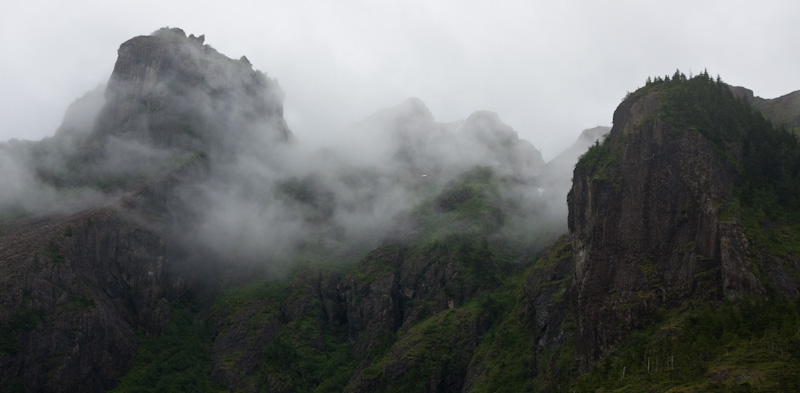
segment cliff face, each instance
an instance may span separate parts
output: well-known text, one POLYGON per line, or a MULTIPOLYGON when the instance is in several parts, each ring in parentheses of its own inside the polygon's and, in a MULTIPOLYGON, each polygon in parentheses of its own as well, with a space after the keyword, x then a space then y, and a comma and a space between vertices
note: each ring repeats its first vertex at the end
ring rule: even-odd
MULTIPOLYGON (((724 218, 722 213, 732 197, 731 190, 736 179, 736 171, 731 162, 722 157, 709 140, 695 130, 677 127, 664 118, 658 93, 652 92, 627 100, 615 111, 613 127, 604 143, 591 149, 575 168, 573 187, 569 195, 569 230, 572 237, 575 287, 573 300, 578 318, 577 346, 588 361, 595 360, 633 329, 640 328, 652 322, 654 311, 660 307, 673 307, 691 299, 716 299, 731 298, 763 291, 748 257, 749 244, 738 218, 724 218)), ((734 155, 741 155, 741 145, 729 146, 734 155)))
POLYGON ((133 139, 154 147, 179 148, 183 150, 206 150, 210 148, 230 147, 250 143, 256 136, 285 142, 291 138, 291 133, 283 120, 283 93, 275 81, 254 70, 248 61, 229 59, 193 36, 188 37, 179 29, 161 29, 152 35, 135 37, 121 45, 116 63, 106 91, 106 102, 95 129, 98 134, 133 139))
MULTIPOLYGON (((135 391, 178 375, 197 381, 198 391, 424 391, 429 392, 582 390, 598 381, 578 379, 590 364, 608 354, 611 360, 597 368, 620 387, 623 373, 653 382, 650 366, 640 366, 641 353, 671 360, 670 371, 661 370, 663 391, 690 378, 705 379, 703 364, 719 360, 729 346, 746 352, 769 340, 770 372, 791 376, 794 369, 774 365, 773 338, 785 345, 776 356, 793 358, 800 338, 794 327, 800 315, 784 302, 772 308, 771 327, 735 326, 725 340, 706 345, 702 360, 694 362, 694 342, 676 351, 678 338, 705 337, 692 330, 703 311, 723 304, 726 315, 711 315, 703 333, 759 314, 758 303, 733 303, 750 295, 797 294, 800 272, 797 247, 800 165, 796 137, 773 132, 767 121, 741 108, 753 93, 712 81, 705 73, 694 84, 679 73, 671 86, 660 80, 633 94, 618 107, 607 139, 589 148, 575 168, 569 206, 569 232, 551 246, 562 202, 545 201, 547 193, 561 194, 564 181, 555 176, 579 154, 571 150, 545 169, 540 153, 491 112, 481 111, 460 122, 438 124, 421 101, 413 98, 366 121, 383 149, 371 166, 339 165, 332 153, 319 173, 291 170, 301 159, 269 147, 292 138, 282 118, 281 91, 275 82, 251 68, 246 59, 231 60, 178 29, 166 29, 124 43, 103 100, 94 92, 73 105, 53 144, 9 144, 30 162, 60 154, 45 166, 31 169, 53 194, 91 190, 96 200, 39 215, 11 214, 0 223, 0 384, 19 391, 105 391, 114 386, 135 391), (641 343, 614 364, 613 351, 631 332, 657 323, 666 310, 682 315, 641 343), (353 228, 376 217, 397 225, 391 231, 376 223, 353 228), (702 306, 693 314, 684 311, 689 303, 702 306)), ((747 368, 735 363, 737 375, 709 377, 737 382, 747 368)), ((588 145, 607 130, 599 128, 587 131, 588 145)), ((186 388, 186 378, 163 383, 186 388)))
POLYGON ((119 378, 133 362, 137 347, 137 330, 153 336, 159 334, 169 321, 170 309, 164 295, 164 266, 166 262, 164 244, 158 233, 128 219, 118 210, 108 208, 84 212, 68 217, 51 217, 11 223, 0 228, 0 268, 2 295, 0 302, 0 320, 4 321, 0 354, 0 384, 7 387, 24 385, 31 391, 103 391, 116 385, 119 378))
POLYGON ((392 385, 404 391, 459 392, 464 388, 471 361, 482 336, 488 331, 499 312, 496 305, 476 306, 473 299, 487 295, 500 285, 502 275, 514 272, 520 267, 502 260, 481 237, 455 236, 450 239, 432 244, 390 244, 373 250, 344 275, 301 270, 277 297, 259 296, 249 290, 234 290, 218 299, 213 321, 215 339, 212 356, 214 380, 234 390, 289 392, 324 383, 351 392, 383 391, 392 385), (327 359, 340 359, 331 369, 327 359))
POLYGON ((135 37, 120 46, 119 57, 103 97, 97 89, 72 104, 55 138, 31 144, 21 165, 30 165, 25 174, 32 185, 19 192, 21 201, 45 192, 52 206, 11 214, 0 225, 0 387, 32 392, 102 392, 114 387, 134 363, 140 337, 158 337, 171 320, 170 303, 194 287, 207 265, 185 263, 188 245, 175 240, 176 235, 195 222, 195 213, 186 205, 185 188, 208 179, 213 168, 245 154, 291 139, 291 134, 282 117, 282 93, 276 82, 257 71, 245 60, 231 60, 178 29, 162 29, 150 36, 135 37))

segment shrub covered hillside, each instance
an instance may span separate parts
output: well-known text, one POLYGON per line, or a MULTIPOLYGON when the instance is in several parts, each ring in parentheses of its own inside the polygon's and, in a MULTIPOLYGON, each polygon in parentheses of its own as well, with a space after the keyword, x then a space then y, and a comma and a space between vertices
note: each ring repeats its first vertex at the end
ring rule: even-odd
MULTIPOLYGON (((531 241, 549 242, 553 240, 523 239, 513 219, 519 203, 502 197, 507 180, 486 167, 475 167, 421 203, 403 219, 413 228, 408 236, 386 244, 351 262, 314 264, 312 260, 299 267, 286 278, 257 280, 227 289, 200 308, 176 305, 175 319, 160 338, 144 340, 135 365, 116 391, 159 391, 177 370, 210 370, 214 383, 198 384, 196 389, 246 391, 461 391, 470 375, 480 370, 505 369, 493 359, 505 339, 514 339, 513 347, 525 350, 531 342, 526 332, 518 331, 513 321, 519 313, 520 289, 538 251, 531 251, 531 241), (212 338, 204 358, 197 355, 202 349, 199 326, 206 326, 212 338), (505 337, 510 328, 514 335, 505 337)), ((504 373, 491 380, 478 379, 469 383, 491 387, 504 385, 504 373)), ((515 378, 523 382, 528 369, 520 367, 515 378)), ((558 295, 563 303, 563 288, 558 295)))

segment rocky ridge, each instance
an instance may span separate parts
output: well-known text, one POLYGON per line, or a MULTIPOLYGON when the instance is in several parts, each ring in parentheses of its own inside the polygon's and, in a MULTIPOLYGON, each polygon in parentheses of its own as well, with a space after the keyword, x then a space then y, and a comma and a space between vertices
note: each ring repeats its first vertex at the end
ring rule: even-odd
MULTIPOLYGON (((82 208, 4 221, 0 226, 0 306, 0 383, 19 391, 105 391, 119 384, 120 392, 155 381, 173 381, 169 366, 197 363, 198 391, 281 392, 304 391, 561 391, 627 387, 625 377, 653 382, 649 363, 654 352, 663 363, 657 386, 669 388, 688 382, 664 371, 680 342, 705 316, 691 313, 694 306, 733 311, 728 321, 762 313, 746 301, 774 300, 781 319, 718 345, 757 352, 769 331, 769 362, 739 364, 707 372, 699 362, 719 359, 719 348, 699 349, 697 359, 678 358, 677 370, 711 389, 711 383, 739 386, 755 363, 766 380, 792 385, 779 375, 792 375, 797 312, 785 304, 798 296, 799 263, 792 245, 775 246, 769 238, 791 239, 797 225, 763 213, 763 205, 790 216, 796 199, 797 141, 775 131, 743 103, 753 94, 711 80, 705 73, 688 80, 678 72, 668 83, 661 79, 632 94, 618 107, 608 137, 591 147, 576 166, 569 200, 569 233, 555 240, 547 213, 531 191, 541 187, 546 168, 538 151, 490 112, 476 112, 463 122, 439 124, 420 100, 413 99, 370 118, 390 141, 390 161, 398 170, 348 168, 342 184, 363 194, 344 194, 331 179, 312 175, 279 180, 275 189, 263 188, 266 179, 235 176, 240 157, 252 158, 293 140, 283 118, 278 84, 252 69, 248 61, 228 59, 180 29, 166 29, 126 42, 105 93, 105 103, 90 131, 81 133, 87 122, 71 121, 58 138, 88 134, 86 143, 74 143, 76 168, 93 168, 118 153, 128 160, 155 158, 153 169, 110 185, 101 203, 82 208), (314 229, 294 247, 297 263, 280 275, 257 264, 233 263, 247 254, 234 242, 216 251, 175 234, 202 222, 199 213, 227 208, 212 197, 193 207, 185 204, 208 188, 208 184, 241 190, 299 215, 299 223, 314 229), (360 205, 374 203, 374 189, 363 184, 397 182, 419 194, 411 208, 392 218, 398 228, 368 250, 338 248, 347 238, 339 221, 338 201, 356 195, 360 205), (203 356, 170 345, 160 354, 159 341, 191 336, 198 325, 209 330, 188 344, 203 356), (440 147, 449 144, 480 153, 477 160, 458 160, 440 147), (781 196, 764 201, 771 185, 782 191, 781 196), (765 157, 778 157, 777 168, 761 164, 765 157), (604 371, 612 382, 594 383, 604 371), (709 98, 717 112, 704 112, 709 98), (618 357, 619 348, 635 355, 618 357)), ((81 185, 120 176, 114 169, 76 180, 56 171, 48 180, 81 185)), ((279 261, 255 249, 246 261, 279 261)), ((734 336, 725 325, 713 325, 727 337, 734 336)))
POLYGON ((276 83, 251 67, 249 63, 226 58, 193 36, 187 37, 180 29, 162 29, 149 36, 136 37, 123 44, 103 100, 97 89, 72 104, 56 136, 20 152, 51 190, 57 193, 60 187, 75 187, 76 200, 60 198, 58 202, 68 207, 6 222, 0 228, 0 267, 4 297, 0 302, 3 344, 0 350, 0 385, 24 391, 105 391, 117 385, 121 376, 132 366, 140 338, 158 336, 170 321, 170 302, 188 290, 199 273, 175 268, 170 262, 183 251, 171 239, 172 226, 187 222, 177 187, 209 176, 209 157, 221 158, 243 149, 255 139, 282 142, 292 139, 282 116, 282 93, 276 83), (241 134, 220 139, 222 130, 241 134), (116 192, 103 197, 95 190, 116 192))

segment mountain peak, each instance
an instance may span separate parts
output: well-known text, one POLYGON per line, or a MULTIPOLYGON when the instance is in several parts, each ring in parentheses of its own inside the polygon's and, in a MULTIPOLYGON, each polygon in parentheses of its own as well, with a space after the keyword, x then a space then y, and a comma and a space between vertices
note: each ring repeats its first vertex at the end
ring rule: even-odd
POLYGON ((462 131, 467 134, 474 136, 480 141, 490 144, 508 145, 516 143, 519 139, 518 134, 513 128, 502 122, 498 114, 494 112, 485 110, 480 110, 472 113, 465 121, 462 127, 462 131))
POLYGON ((291 133, 283 120, 283 93, 276 81, 253 69, 249 61, 230 59, 204 43, 205 37, 188 36, 179 28, 163 28, 148 36, 135 37, 120 45, 117 61, 105 92, 106 105, 100 115, 95 131, 99 134, 133 139, 151 146, 196 150, 203 150, 239 139, 246 140, 253 137, 285 141, 291 139, 291 133))
POLYGON ((397 105, 378 112, 374 115, 381 118, 386 119, 398 120, 403 121, 413 119, 433 122, 434 120, 432 113, 424 102, 420 99, 416 97, 409 97, 401 103, 397 105))

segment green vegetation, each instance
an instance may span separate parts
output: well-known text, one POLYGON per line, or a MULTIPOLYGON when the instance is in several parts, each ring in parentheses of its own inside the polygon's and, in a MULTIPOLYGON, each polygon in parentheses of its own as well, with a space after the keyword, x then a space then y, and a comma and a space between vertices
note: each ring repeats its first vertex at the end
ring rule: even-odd
POLYGON ((706 71, 690 79, 677 70, 671 78, 667 77, 651 80, 633 95, 640 96, 650 92, 657 92, 661 105, 660 119, 678 129, 695 130, 707 138, 721 155, 738 173, 738 179, 727 203, 720 216, 723 222, 732 223, 740 220, 745 225, 748 236, 758 253, 786 260, 800 256, 800 243, 795 241, 800 233, 800 144, 796 135, 782 129, 777 129, 746 101, 735 97, 726 84, 719 77, 712 79, 706 71))
POLYGON ((265 347, 261 355, 261 371, 265 376, 269 375, 270 385, 262 388, 275 390, 290 389, 297 392, 340 392, 348 381, 355 367, 355 362, 352 355, 352 346, 347 340, 343 330, 334 326, 319 323, 317 311, 321 306, 319 298, 314 295, 309 283, 295 280, 295 285, 303 285, 302 288, 295 287, 291 294, 295 299, 287 299, 286 302, 301 302, 308 306, 305 313, 289 321, 281 330, 277 337, 265 347))
POLYGON ((514 262, 499 245, 491 245, 486 237, 473 233, 452 233, 434 241, 421 243, 411 250, 408 258, 416 263, 422 263, 434 266, 443 266, 447 264, 458 267, 463 281, 477 282, 480 286, 494 288, 502 278, 503 273, 499 267, 502 262, 514 262))
MULTIPOLYGON (((340 392, 353 373, 355 365, 350 344, 341 328, 320 323, 318 312, 321 306, 319 298, 314 295, 314 290, 307 278, 309 270, 297 271, 292 281, 276 281, 255 283, 240 289, 229 290, 219 297, 213 306, 215 319, 225 321, 247 314, 245 326, 255 336, 262 334, 266 326, 277 324, 283 325, 277 335, 262 348, 247 348, 257 354, 258 374, 246 377, 254 384, 265 390, 276 390, 287 389, 299 392, 340 392), (302 314, 290 317, 285 312, 284 304, 301 304, 302 314)), ((223 361, 220 368, 235 371, 241 364, 237 363, 244 353, 232 351, 223 361)))
POLYGON ((753 105, 777 126, 786 128, 788 131, 800 136, 800 108, 800 95, 796 92, 782 97, 770 100, 766 100, 756 96, 753 101, 753 105))
POLYGON ((500 194, 504 181, 489 168, 485 167, 477 167, 465 172, 444 188, 438 196, 423 203, 415 209, 412 215, 420 224, 423 239, 439 239, 452 233, 476 233, 487 234, 499 230, 505 221, 506 217, 505 209, 509 207, 506 201, 502 200, 500 194))
POLYGON ((486 334, 481 337, 481 343, 476 349, 470 363, 476 366, 483 366, 486 377, 477 381, 472 391, 479 392, 520 392, 533 391, 534 386, 532 356, 534 345, 533 339, 536 335, 530 321, 520 322, 525 320, 525 316, 520 307, 526 299, 520 297, 520 277, 515 277, 499 289, 478 299, 480 307, 500 317, 497 322, 486 334))
POLYGON ((420 244, 442 241, 454 234, 468 234, 488 238, 491 248, 513 250, 512 254, 540 252, 545 244, 549 243, 562 233, 561 224, 542 220, 546 213, 535 211, 527 199, 530 196, 516 190, 512 180, 494 172, 491 168, 476 166, 462 174, 414 208, 408 215, 408 221, 413 222, 420 244))
POLYGON ((397 341, 381 358, 374 361, 362 371, 362 378, 378 386, 378 391, 393 392, 412 392, 425 391, 437 373, 451 373, 460 374, 464 372, 470 360, 473 346, 474 332, 476 325, 481 323, 482 308, 476 301, 467 305, 436 314, 400 333, 397 341), (398 369, 402 371, 397 375, 398 369))
POLYGON ((60 251, 57 243, 51 240, 48 244, 45 254, 53 264, 63 264, 66 262, 66 258, 64 256, 60 251))
POLYGON ((275 302, 279 302, 286 294, 288 289, 288 283, 278 280, 273 281, 258 282, 239 288, 226 291, 219 296, 215 301, 213 308, 215 313, 226 312, 233 312, 241 305, 250 303, 254 301, 266 300, 275 302))
MULTIPOLYGON (((557 349, 539 349, 536 342, 542 337, 533 319, 535 312, 530 309, 531 296, 541 294, 551 298, 551 306, 565 311, 563 307, 555 304, 563 299, 571 274, 562 277, 556 273, 563 264, 571 265, 571 245, 567 236, 563 236, 523 274, 507 277, 503 285, 496 290, 485 294, 477 300, 484 310, 495 310, 493 319, 497 321, 483 337, 470 363, 476 366, 481 365, 486 377, 478 380, 473 388, 474 392, 531 392, 565 386, 577 372, 574 356, 574 344, 572 338, 567 338, 557 349), (533 288, 523 280, 540 280, 533 288)), ((574 318, 565 312, 560 329, 570 337, 576 326, 574 318)))
POLYGON ((351 345, 343 338, 343 332, 328 326, 322 327, 309 315, 305 318, 292 321, 282 330, 278 337, 265 347, 261 356, 261 372, 273 379, 273 388, 289 389, 299 392, 340 392, 351 377, 355 367, 351 345), (316 347, 317 339, 321 339, 322 349, 316 347))
POLYGON ((706 71, 690 79, 678 71, 672 78, 659 79, 650 83, 637 94, 652 90, 657 91, 661 100, 663 120, 676 127, 698 131, 711 141, 724 157, 728 157, 740 173, 737 196, 741 198, 743 206, 765 211, 776 217, 791 213, 795 219, 800 206, 800 150, 797 137, 787 131, 774 128, 765 117, 742 99, 737 99, 726 85, 718 78, 714 81, 706 71))
POLYGON ((30 216, 32 213, 19 204, 11 204, 13 205, 0 206, 0 222, 10 221, 30 216))
POLYGON ((111 175, 97 179, 90 183, 89 187, 105 192, 108 192, 127 188, 137 183, 142 182, 146 179, 143 175, 135 175, 125 174, 123 175, 111 175))
POLYGON ((141 337, 134 367, 120 380, 120 385, 111 391, 115 393, 135 392, 139 393, 152 392, 220 392, 225 390, 211 382, 210 341, 204 321, 188 306, 174 306, 172 310, 172 320, 160 337, 141 337))
MULTIPOLYGON (((262 347, 233 349, 220 360, 219 369, 244 378, 257 389, 305 392, 341 392, 352 378, 381 392, 425 391, 434 382, 446 384, 448 378, 463 381, 468 370, 481 374, 472 387, 472 392, 577 391, 635 392, 798 391, 800 381, 800 305, 768 290, 767 297, 713 303, 696 301, 678 308, 657 310, 657 324, 632 333, 581 376, 574 343, 579 320, 570 310, 572 246, 564 235, 524 272, 530 253, 521 230, 508 224, 520 206, 505 194, 510 182, 486 167, 475 167, 445 186, 414 209, 408 217, 417 230, 410 244, 384 246, 358 264, 355 251, 345 256, 336 243, 310 240, 301 249, 287 280, 254 283, 242 288, 225 290, 213 303, 211 321, 234 324, 262 347), (413 293, 400 295, 402 328, 382 326, 364 355, 356 353, 345 326, 330 321, 315 277, 333 267, 362 286, 391 277, 399 288, 378 292, 382 297, 394 296, 412 275, 423 275, 432 298, 419 300, 413 293), (244 363, 253 368, 252 375, 235 374, 244 363), (404 266, 422 267, 412 273, 400 270, 398 258, 404 266), (542 318, 553 325, 540 326, 542 318)), ((739 177, 719 215, 722 225, 744 224, 755 255, 779 258, 791 272, 800 251, 800 187, 800 155, 797 139, 787 132, 776 130, 746 103, 735 98, 726 85, 704 73, 690 79, 678 71, 673 77, 657 78, 630 96, 656 92, 662 109, 657 118, 644 119, 642 128, 657 121, 681 131, 697 132, 706 137, 739 177)), ((161 391, 180 388, 189 391, 220 391, 210 380, 209 337, 197 315, 187 308, 175 308, 173 322, 161 337, 143 339, 136 364, 116 391, 161 391), (189 374, 192 383, 179 379, 189 374)), ((326 226, 333 202, 318 179, 288 179, 277 188, 276 199, 297 211, 310 223, 326 226)), ((590 169, 594 180, 608 180, 616 158, 606 137, 581 156, 581 164, 590 169)), ((640 264, 642 276, 655 281, 657 264, 646 257, 640 264)), ((22 318, 17 325, 31 328, 36 320, 22 318)), ((50 259, 57 262, 57 248, 51 242, 50 259)), ((77 297, 73 306, 92 307, 77 297)), ((692 241, 683 246, 688 253, 697 247, 692 241)), ((655 297, 654 292, 641 291, 640 298, 655 297)), ((717 267, 696 276, 719 274, 717 267)))
POLYGON ((19 340, 21 335, 34 329, 37 323, 41 320, 41 316, 37 313, 30 309, 27 301, 23 301, 23 305, 17 310, 9 320, 0 322, 0 354, 5 353, 15 355, 19 349, 19 340))
POLYGON ((71 298, 71 300, 65 304, 65 307, 75 310, 82 309, 92 308, 96 305, 94 299, 84 295, 76 295, 71 298))
MULTIPOLYGON (((569 384, 560 385, 559 391, 638 392, 796 391, 800 386, 797 376, 800 372, 800 306, 772 284, 772 280, 760 274, 764 261, 776 261, 795 283, 800 277, 796 263, 800 251, 800 177, 800 148, 797 137, 786 131, 775 128, 746 102, 735 97, 727 86, 718 78, 714 80, 705 72, 690 79, 678 71, 674 76, 649 80, 645 87, 630 95, 634 98, 656 93, 661 107, 657 117, 662 124, 675 129, 698 132, 711 142, 722 160, 737 172, 737 179, 720 213, 720 222, 725 225, 744 224, 751 247, 755 272, 767 289, 768 298, 753 298, 715 303, 696 301, 678 309, 660 311, 661 323, 632 333, 594 366, 591 371, 569 384)), ((582 158, 582 163, 598 172, 611 160, 606 144, 595 144, 582 158)), ((647 275, 653 272, 652 264, 644 263, 641 271, 647 275)), ((694 242, 685 245, 687 250, 694 248, 694 242)), ((713 269, 700 274, 718 274, 713 269)))
POLYGON ((752 122, 758 120, 765 121, 763 117, 751 108, 747 102, 734 97, 728 86, 719 79, 713 80, 706 71, 694 77, 688 78, 677 70, 672 79, 666 78, 662 81, 659 77, 645 89, 656 89, 661 103, 661 114, 662 120, 679 129, 689 129, 698 131, 713 143, 721 151, 725 151, 726 145, 743 137, 751 126, 752 122))
POLYGON ((649 391, 692 392, 781 392, 797 391, 800 386, 800 333, 800 304, 783 298, 749 299, 719 304, 694 303, 665 315, 662 322, 645 330, 633 333, 593 367, 590 372, 580 377, 573 389, 588 391, 640 392, 649 391))
MULTIPOLYGON (((274 282, 253 284, 223 293, 214 304, 214 318, 221 321, 248 319, 243 326, 258 335, 265 325, 281 327, 263 348, 246 351, 257 353, 258 374, 245 377, 263 390, 289 390, 301 392, 339 392, 355 374, 359 363, 367 361, 368 367, 360 372, 361 378, 391 391, 415 391, 443 373, 462 374, 473 359, 471 349, 479 345, 475 340, 499 320, 506 320, 510 329, 514 324, 510 314, 517 303, 523 275, 520 261, 524 251, 495 235, 503 223, 505 210, 514 206, 500 197, 503 180, 488 168, 478 167, 465 173, 417 208, 413 214, 421 232, 419 238, 407 245, 387 245, 380 248, 344 273, 357 283, 366 284, 397 273, 398 254, 406 265, 421 266, 435 276, 443 269, 454 269, 454 277, 437 290, 436 294, 453 302, 450 309, 441 310, 441 299, 408 307, 418 307, 411 324, 400 331, 384 330, 371 342, 368 351, 356 359, 352 344, 342 327, 320 321, 319 310, 322 305, 309 277, 324 271, 316 262, 310 262, 290 274, 289 284, 274 282), (409 367, 399 376, 386 371, 409 367), (303 310, 299 316, 293 310, 303 310)), ((291 181, 283 184, 284 197, 313 204, 314 195, 307 182, 291 181)), ((233 351, 223 359, 221 368, 235 370, 244 352, 233 351)), ((314 260, 313 252, 305 256, 314 260)))
POLYGON ((275 192, 278 198, 298 210, 305 220, 311 223, 322 223, 329 219, 334 211, 334 195, 319 179, 312 177, 308 177, 301 179, 293 178, 279 182, 275 192))
POLYGON ((611 145, 608 139, 610 134, 604 134, 602 142, 597 141, 580 157, 579 162, 586 167, 593 171, 593 179, 598 180, 607 180, 608 178, 607 170, 615 161, 614 157, 611 151, 611 145))

